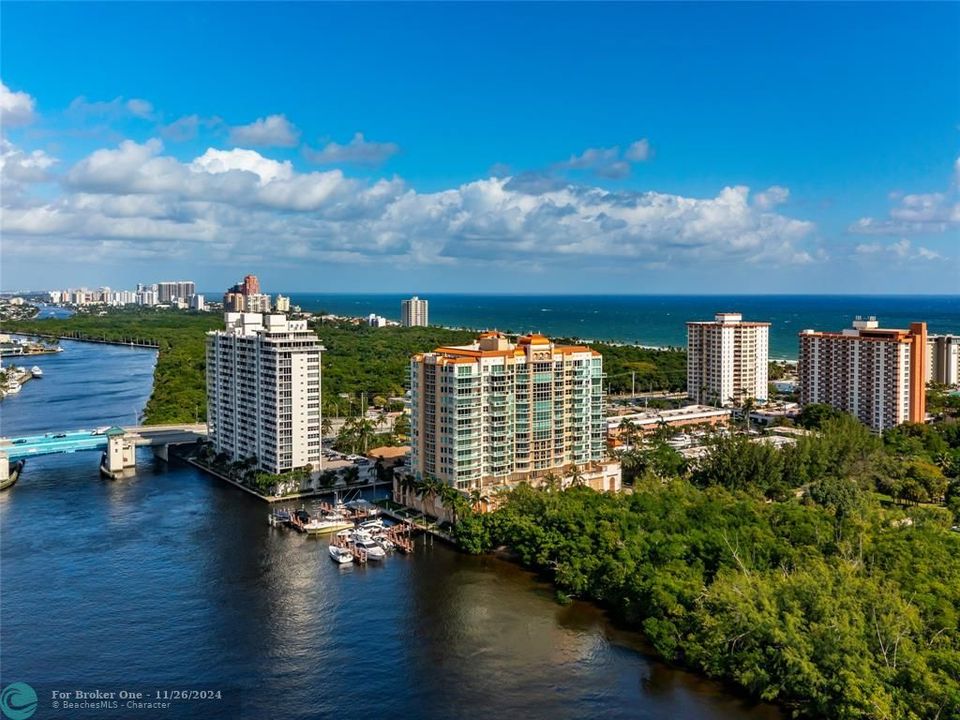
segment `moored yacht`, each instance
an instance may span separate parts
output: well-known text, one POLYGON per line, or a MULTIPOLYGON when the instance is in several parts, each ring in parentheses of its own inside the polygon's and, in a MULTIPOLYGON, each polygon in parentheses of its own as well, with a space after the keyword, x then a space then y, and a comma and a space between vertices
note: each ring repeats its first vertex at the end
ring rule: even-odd
POLYGON ((383 560, 386 556, 386 551, 369 536, 369 534, 354 533, 354 544, 356 548, 365 552, 368 560, 383 560))
POLYGON ((30 371, 33 378, 41 378, 43 375, 43 370, 38 366, 33 366, 30 371))
POLYGON ((334 561, 339 564, 346 564, 354 562, 352 553, 348 548, 340 547, 336 545, 329 545, 329 554, 334 561))
POLYGON ((351 528, 354 523, 338 513, 331 513, 324 515, 319 515, 312 518, 304 524, 303 528, 307 533, 318 534, 332 533, 351 528))

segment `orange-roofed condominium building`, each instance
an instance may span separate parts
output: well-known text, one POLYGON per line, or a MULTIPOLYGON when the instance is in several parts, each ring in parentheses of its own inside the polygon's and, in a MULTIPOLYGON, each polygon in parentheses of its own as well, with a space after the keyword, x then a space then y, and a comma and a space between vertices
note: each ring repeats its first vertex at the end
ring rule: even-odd
POLYGON ((577 481, 599 490, 620 490, 620 464, 606 460, 602 355, 585 346, 559 346, 540 334, 523 336, 514 344, 499 332, 486 332, 470 345, 438 348, 433 352, 415 355, 411 360, 411 469, 417 481, 434 477, 464 492, 514 485, 525 480, 536 486, 552 475, 563 487, 577 481))
POLYGON ((823 403, 852 414, 875 431, 879 432, 907 421, 921 423, 925 421, 925 395, 927 352, 927 328, 924 322, 912 322, 909 329, 881 329, 875 317, 856 317, 852 327, 836 333, 805 330, 800 333, 799 367, 800 397, 802 404, 823 403))

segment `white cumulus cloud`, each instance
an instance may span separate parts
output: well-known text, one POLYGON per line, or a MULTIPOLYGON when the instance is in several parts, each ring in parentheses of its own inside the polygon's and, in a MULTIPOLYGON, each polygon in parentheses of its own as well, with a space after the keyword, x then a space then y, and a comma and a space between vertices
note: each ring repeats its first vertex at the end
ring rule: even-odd
POLYGON ((380 165, 394 155, 399 152, 399 146, 391 142, 376 142, 366 140, 363 133, 357 132, 348 144, 342 145, 331 141, 318 151, 308 147, 304 149, 304 154, 307 159, 316 164, 355 164, 373 166, 380 165))
POLYGON ((0 223, 5 237, 27 239, 16 252, 43 255, 58 246, 63 252, 93 248, 93 255, 107 247, 113 255, 176 254, 195 262, 214 261, 239 252, 263 263, 290 261, 393 262, 398 268, 420 263, 441 266, 538 266, 608 263, 620 267, 677 269, 705 263, 719 268, 732 263, 762 263, 773 267, 813 263, 821 259, 814 224, 757 207, 746 186, 726 187, 713 197, 693 197, 657 192, 615 191, 558 180, 538 183, 508 176, 484 178, 433 193, 419 193, 397 178, 366 181, 348 178, 338 169, 299 173, 289 161, 277 161, 251 149, 210 149, 186 162, 166 154, 160 138, 140 143, 128 141, 92 152, 64 173, 60 195, 37 195, 4 209, 0 223))
POLYGON ((556 164, 557 169, 587 170, 602 178, 611 179, 623 179, 630 174, 632 164, 643 162, 649 159, 651 155, 651 149, 649 141, 645 138, 631 143, 625 152, 621 152, 620 146, 589 148, 578 155, 572 155, 567 161, 556 164))
POLYGON ((782 186, 774 185, 761 192, 756 194, 754 198, 754 204, 761 209, 770 209, 787 201, 789 197, 790 192, 788 188, 782 186))
POLYGON ((276 114, 259 119, 248 125, 232 127, 229 133, 230 142, 234 145, 246 145, 258 147, 292 147, 298 145, 300 132, 283 114, 276 114))
POLYGON ((955 177, 951 179, 949 186, 946 191, 922 193, 891 193, 890 199, 896 203, 890 209, 887 218, 862 217, 855 222, 847 229, 853 234, 872 235, 909 235, 942 233, 960 230, 960 157, 954 163, 955 177))
POLYGON ((857 255, 880 257, 891 257, 901 260, 930 260, 943 259, 940 254, 928 248, 921 246, 914 247, 910 240, 905 238, 889 243, 876 242, 859 244, 854 248, 857 255))
POLYGON ((12 91, 0 80, 0 124, 4 127, 14 127, 29 124, 34 119, 35 107, 35 100, 28 93, 19 91, 12 91))

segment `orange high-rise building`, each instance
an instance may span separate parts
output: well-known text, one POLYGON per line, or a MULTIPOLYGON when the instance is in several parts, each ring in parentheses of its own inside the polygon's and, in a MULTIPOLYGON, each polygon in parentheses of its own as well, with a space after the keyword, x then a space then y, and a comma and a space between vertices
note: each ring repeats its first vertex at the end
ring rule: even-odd
POLYGON ((925 422, 925 387, 927 372, 927 331, 925 322, 911 323, 909 330, 880 328, 876 318, 857 317, 852 327, 835 334, 805 330, 800 333, 799 377, 801 404, 824 403, 851 414, 878 432, 905 422, 925 422))

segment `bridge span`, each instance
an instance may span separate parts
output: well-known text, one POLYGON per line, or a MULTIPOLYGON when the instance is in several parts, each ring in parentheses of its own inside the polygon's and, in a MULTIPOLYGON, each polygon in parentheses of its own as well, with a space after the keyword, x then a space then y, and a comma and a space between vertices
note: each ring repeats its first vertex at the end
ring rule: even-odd
POLYGON ((125 469, 133 468, 135 461, 135 448, 141 446, 153 446, 158 457, 167 460, 167 448, 171 445, 192 443, 206 438, 207 432, 206 424, 189 424, 99 428, 95 430, 80 430, 10 438, 0 438, 0 482, 8 481, 10 473, 10 463, 41 456, 95 450, 105 451, 105 461, 101 468, 105 474, 115 476, 125 469))

